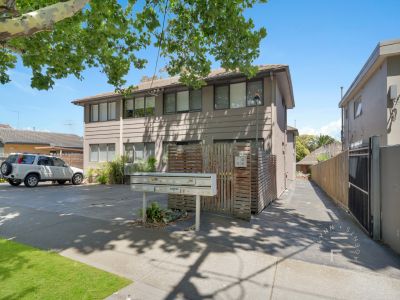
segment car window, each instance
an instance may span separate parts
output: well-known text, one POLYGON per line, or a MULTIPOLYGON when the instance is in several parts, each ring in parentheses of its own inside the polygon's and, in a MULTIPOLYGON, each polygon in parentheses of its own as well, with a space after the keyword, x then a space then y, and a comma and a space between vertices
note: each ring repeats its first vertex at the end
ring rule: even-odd
POLYGON ((19 155, 10 155, 6 160, 6 162, 11 163, 16 163, 18 156, 19 155))
POLYGON ((49 166, 53 166, 53 160, 51 158, 43 156, 40 156, 38 161, 38 165, 49 166))
POLYGON ((63 167, 65 164, 66 163, 62 160, 58 158, 53 158, 54 166, 61 167, 63 167))
POLYGON ((20 155, 17 160, 18 164, 33 164, 35 160, 35 156, 33 155, 20 155))

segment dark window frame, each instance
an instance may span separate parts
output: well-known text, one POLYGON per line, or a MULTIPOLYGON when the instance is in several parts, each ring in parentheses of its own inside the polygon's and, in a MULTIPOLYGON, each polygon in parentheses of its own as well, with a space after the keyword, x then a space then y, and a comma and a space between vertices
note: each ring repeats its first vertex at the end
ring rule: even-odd
POLYGON ((214 110, 219 110, 236 109, 250 107, 263 106, 265 105, 264 98, 264 83, 263 78, 256 78, 254 79, 238 81, 232 81, 216 84, 214 84, 213 94, 214 102, 214 110), (246 101, 245 99, 246 104, 244 107, 234 108, 231 107, 231 98, 230 94, 231 88, 231 84, 243 83, 245 82, 246 84, 246 89, 245 93, 246 101), (261 103, 258 105, 248 105, 248 98, 247 100, 248 94, 248 84, 252 82, 261 82, 261 93, 260 97, 261 103), (216 94, 215 92, 217 87, 221 87, 224 86, 228 86, 228 107, 226 108, 216 108, 216 94))
POLYGON ((155 96, 147 95, 148 96, 142 95, 144 96, 139 96, 131 97, 123 99, 123 119, 127 119, 142 118, 148 117, 155 116, 155 112, 156 98, 155 96), (138 99, 139 98, 144 98, 144 116, 137 116, 136 113, 136 99, 138 99), (153 112, 152 114, 148 114, 147 111, 147 98, 151 98, 149 97, 154 97, 154 103, 153 112), (126 114, 126 101, 128 101, 131 100, 133 101, 133 112, 132 116, 128 117, 126 114))
POLYGON ((163 93, 163 114, 165 115, 169 115, 185 113, 197 112, 201 112, 203 108, 203 102, 202 104, 203 96, 202 90, 201 88, 197 90, 191 89, 178 90, 172 91, 168 91, 163 93), (189 93, 188 103, 189 108, 188 110, 180 111, 177 110, 177 93, 181 92, 185 92, 188 91, 189 93), (200 98, 201 108, 199 109, 191 109, 191 104, 193 100, 193 91, 200 91, 200 98), (166 99, 165 95, 167 95, 168 94, 174 94, 174 112, 166 112, 166 99))
MULTIPOLYGON (((214 99, 214 110, 223 110, 230 109, 231 104, 230 97, 230 83, 224 83, 220 84, 214 85, 213 95, 214 99), (223 87, 226 86, 228 87, 228 107, 226 108, 216 108, 216 89, 219 87, 223 87)), ((234 82, 237 83, 239 82, 234 82)))
POLYGON ((89 104, 89 117, 90 123, 94 123, 103 122, 113 121, 117 120, 117 114, 118 116, 117 109, 117 101, 105 101, 97 103, 89 104), (103 104, 106 103, 107 109, 107 120, 101 121, 100 118, 100 104, 103 104), (109 107, 110 103, 115 103, 116 108, 115 111, 115 118, 111 119, 110 116, 109 107), (97 121, 93 121, 92 116, 92 108, 95 104, 96 105, 98 106, 97 117, 97 121))

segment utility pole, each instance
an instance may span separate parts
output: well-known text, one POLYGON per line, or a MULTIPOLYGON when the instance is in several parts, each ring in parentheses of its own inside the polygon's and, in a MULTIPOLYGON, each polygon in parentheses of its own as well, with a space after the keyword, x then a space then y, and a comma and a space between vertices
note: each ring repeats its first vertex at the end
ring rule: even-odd
MULTIPOLYGON (((342 106, 341 111, 341 137, 342 151, 344 151, 344 110, 342 106)), ((341 95, 340 102, 343 98, 343 86, 340 87, 341 91, 341 95)))

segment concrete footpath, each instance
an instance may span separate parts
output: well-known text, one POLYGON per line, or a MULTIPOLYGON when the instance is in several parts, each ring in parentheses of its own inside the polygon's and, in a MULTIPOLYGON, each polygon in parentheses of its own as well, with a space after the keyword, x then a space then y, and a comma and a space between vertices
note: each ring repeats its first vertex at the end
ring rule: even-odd
POLYGON ((299 260, 281 258, 253 250, 236 249, 210 243, 205 239, 190 233, 176 233, 168 236, 162 231, 156 240, 151 232, 152 244, 133 247, 129 242, 117 241, 108 244, 112 249, 92 253, 85 255, 71 248, 60 253, 65 256, 132 279, 134 283, 108 298, 111 299, 125 299, 129 296, 133 299, 295 299, 400 299, 400 280, 395 278, 371 272, 362 272, 306 262, 299 260))
POLYGON ((119 186, 113 187, 89 186, 78 189, 71 187, 43 187, 35 190, 21 189, 14 190, 0 185, 0 236, 45 249, 52 249, 65 256, 131 279, 135 282, 112 296, 108 299, 166 299, 380 299, 400 299, 400 257, 388 248, 371 240, 352 220, 345 212, 336 207, 322 191, 308 181, 297 181, 294 189, 275 202, 258 216, 254 216, 250 222, 203 213, 201 233, 196 233, 183 230, 194 221, 189 220, 164 229, 146 229, 131 225, 128 221, 140 205, 140 194, 130 201, 129 187, 119 186))

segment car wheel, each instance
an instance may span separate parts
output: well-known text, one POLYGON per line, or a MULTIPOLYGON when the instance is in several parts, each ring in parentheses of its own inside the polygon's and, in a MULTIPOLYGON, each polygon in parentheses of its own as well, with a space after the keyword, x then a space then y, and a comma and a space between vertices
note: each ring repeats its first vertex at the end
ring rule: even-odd
POLYGON ((66 180, 58 180, 58 182, 57 180, 58 184, 63 185, 66 183, 66 180))
POLYGON ((20 180, 16 180, 8 179, 9 184, 13 186, 18 186, 23 182, 20 180))
POLYGON ((72 183, 75 185, 80 185, 82 183, 83 179, 83 175, 79 173, 76 174, 75 173, 72 179, 72 183))
POLYGON ((30 174, 28 175, 27 175, 24 181, 25 186, 28 187, 35 187, 37 186, 39 182, 39 178, 38 175, 34 174, 30 174))
POLYGON ((3 176, 9 176, 7 175, 11 174, 12 170, 12 165, 8 162, 6 161, 1 164, 0 171, 1 172, 3 176))

